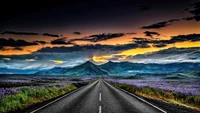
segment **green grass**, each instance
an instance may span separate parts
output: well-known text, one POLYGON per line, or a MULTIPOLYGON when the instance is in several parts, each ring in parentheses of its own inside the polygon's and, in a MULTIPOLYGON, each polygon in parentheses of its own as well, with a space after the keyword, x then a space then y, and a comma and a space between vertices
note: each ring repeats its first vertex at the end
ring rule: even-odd
POLYGON ((60 88, 54 86, 49 88, 42 87, 39 89, 22 88, 19 93, 16 94, 11 96, 6 96, 2 99, 0 101, 0 113, 8 112, 13 111, 20 109, 24 109, 24 108, 28 107, 37 103, 40 103, 47 100, 60 96, 65 94, 82 86, 89 84, 89 82, 85 83, 80 83, 66 84, 66 87, 62 89, 58 89, 60 88))
POLYGON ((167 90, 158 89, 146 86, 144 87, 139 87, 132 85, 118 83, 108 82, 115 86, 121 88, 130 92, 137 95, 146 97, 156 99, 163 100, 178 104, 184 105, 188 107, 194 108, 200 111, 200 96, 198 95, 187 95, 182 93, 174 92, 167 90))

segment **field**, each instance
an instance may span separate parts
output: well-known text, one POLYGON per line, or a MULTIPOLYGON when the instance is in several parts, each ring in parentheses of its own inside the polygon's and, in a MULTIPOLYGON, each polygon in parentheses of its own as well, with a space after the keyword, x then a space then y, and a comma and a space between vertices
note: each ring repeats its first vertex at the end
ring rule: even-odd
POLYGON ((196 108, 194 109, 200 110, 200 84, 199 80, 196 80, 192 79, 188 80, 182 79, 184 80, 177 79, 179 80, 171 79, 173 80, 155 79, 149 79, 151 80, 143 79, 119 79, 107 78, 106 80, 117 87, 119 87, 135 94, 138 95, 146 97, 160 100, 164 100, 170 102, 186 106, 192 108, 196 108))
POLYGON ((38 76, 27 76, 13 75, 7 76, 9 75, 5 76, 0 77, 0 112, 6 112, 13 111, 25 108, 48 100, 66 94, 66 93, 76 89, 85 85, 90 84, 88 83, 94 79, 95 78, 91 78, 85 77, 86 78, 72 77, 60 77, 44 76, 46 77, 38 76))

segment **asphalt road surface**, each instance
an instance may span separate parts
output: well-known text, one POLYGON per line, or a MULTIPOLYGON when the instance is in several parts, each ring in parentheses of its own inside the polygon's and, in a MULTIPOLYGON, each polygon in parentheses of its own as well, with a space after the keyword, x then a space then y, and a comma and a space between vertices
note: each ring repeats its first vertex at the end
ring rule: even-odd
POLYGON ((121 90, 112 86, 108 83, 102 80, 99 80, 95 82, 76 91, 56 101, 52 102, 33 111, 30 113, 165 113, 165 111, 159 108, 141 100, 129 94, 128 94, 121 90))

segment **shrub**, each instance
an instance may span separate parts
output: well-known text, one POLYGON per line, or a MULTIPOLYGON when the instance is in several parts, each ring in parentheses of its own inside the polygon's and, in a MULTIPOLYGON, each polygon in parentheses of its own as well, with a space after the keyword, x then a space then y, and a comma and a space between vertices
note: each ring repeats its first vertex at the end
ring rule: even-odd
POLYGON ((43 87, 39 89, 36 89, 22 88, 19 93, 16 94, 11 96, 6 96, 2 99, 0 101, 0 112, 7 112, 12 110, 21 109, 22 109, 36 103, 56 97, 64 94, 77 88, 73 85, 67 85, 69 86, 62 89, 60 89, 56 87, 45 88, 43 87))

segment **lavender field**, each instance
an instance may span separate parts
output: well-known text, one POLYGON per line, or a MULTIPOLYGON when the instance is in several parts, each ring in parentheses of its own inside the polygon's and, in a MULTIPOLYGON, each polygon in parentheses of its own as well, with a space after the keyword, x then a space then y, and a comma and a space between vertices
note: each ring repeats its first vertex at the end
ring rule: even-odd
POLYGON ((113 78, 106 78, 106 80, 115 86, 123 89, 140 96, 154 99, 159 100, 168 101, 168 102, 182 105, 199 110, 200 110, 200 84, 199 79, 154 79, 125 79, 119 78, 121 79, 113 78))
POLYGON ((175 92, 183 93, 187 95, 199 95, 200 97, 200 84, 199 80, 161 80, 157 79, 153 80, 142 80, 126 79, 105 79, 108 81, 120 83, 124 84, 128 84, 133 85, 139 87, 143 87, 148 86, 154 88, 156 88, 164 90, 169 90, 175 92))

